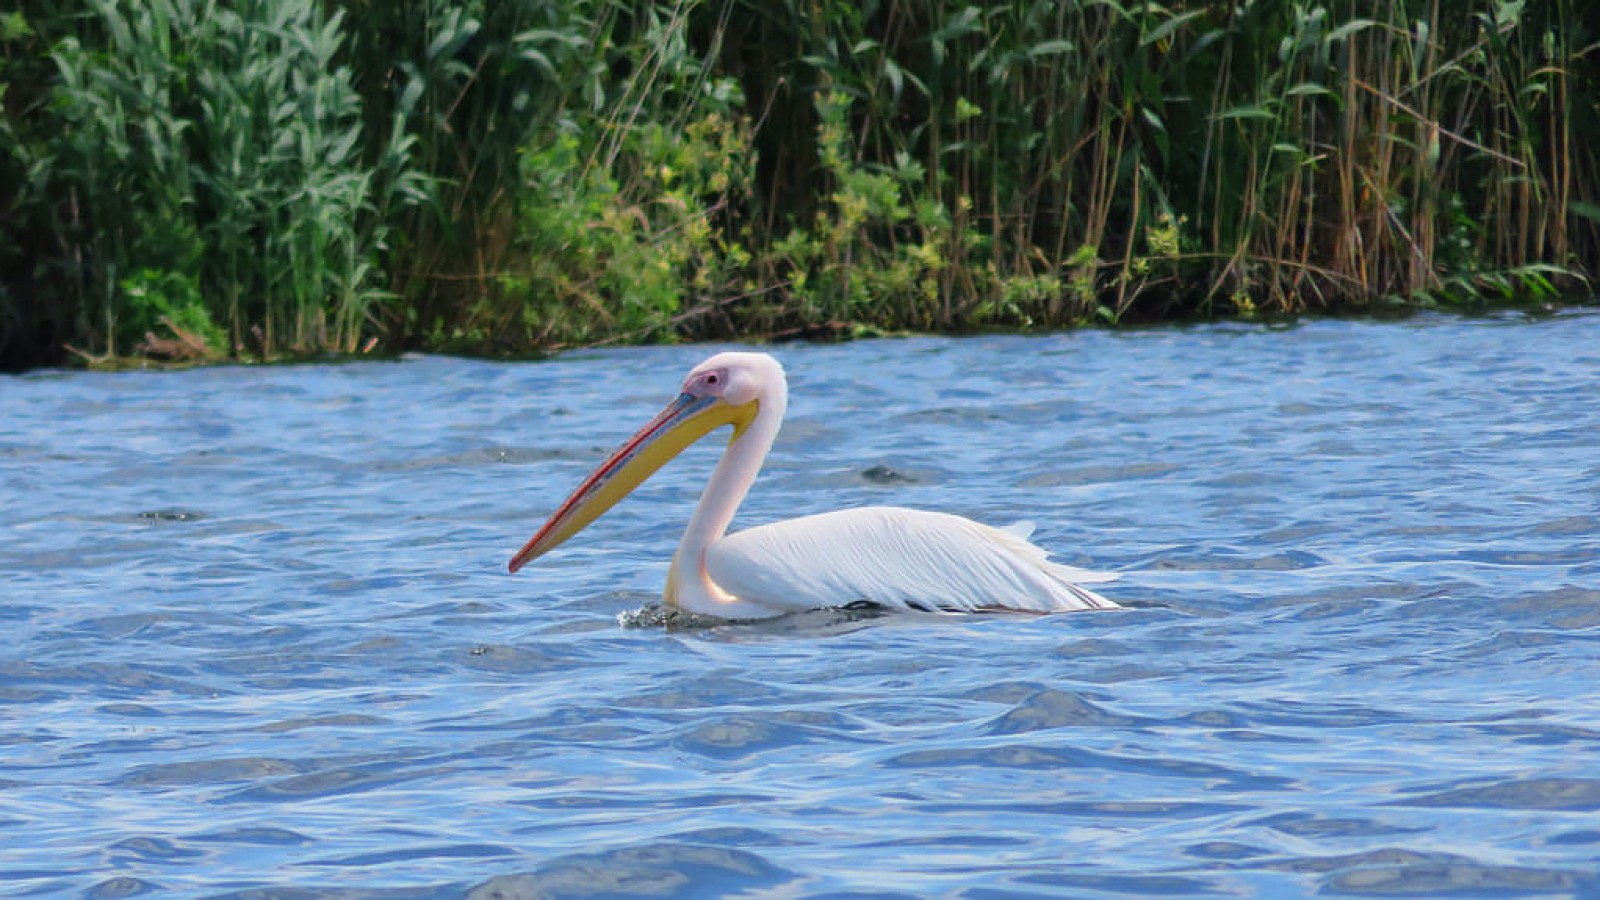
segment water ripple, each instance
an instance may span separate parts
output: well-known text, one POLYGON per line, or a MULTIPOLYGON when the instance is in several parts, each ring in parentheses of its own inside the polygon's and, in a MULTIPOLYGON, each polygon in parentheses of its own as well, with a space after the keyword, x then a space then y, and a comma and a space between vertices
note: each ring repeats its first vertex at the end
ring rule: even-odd
POLYGON ((695 621, 658 605, 667 562, 719 448, 695 447, 577 540, 511 579, 505 559, 605 452, 657 409, 705 347, 589 351, 533 364, 423 357, 374 364, 35 375, 0 380, 0 704, 0 885, 19 894, 367 898, 613 895, 870 897, 1185 896, 1595 896, 1600 845, 1600 652, 1600 405, 1591 402, 1600 314, 1539 317, 1421 317, 1405 323, 1326 322, 781 347, 793 386, 789 422, 738 521, 751 524, 851 505, 890 503, 951 511, 1002 525, 1026 518, 1059 560, 1123 573, 1105 592, 1129 608, 1086 615, 951 617, 848 608, 743 625, 695 621))

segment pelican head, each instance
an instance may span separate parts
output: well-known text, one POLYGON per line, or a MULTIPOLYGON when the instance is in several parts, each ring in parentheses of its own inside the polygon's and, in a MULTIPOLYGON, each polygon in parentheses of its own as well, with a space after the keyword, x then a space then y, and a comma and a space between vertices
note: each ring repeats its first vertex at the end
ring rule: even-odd
POLYGON ((509 569, 512 573, 558 546, 593 522, 670 460, 711 431, 726 425, 734 426, 731 441, 737 443, 761 410, 764 402, 781 408, 787 393, 782 366, 768 354, 744 352, 722 352, 697 365, 685 378, 678 396, 611 455, 585 479, 510 562, 509 569))

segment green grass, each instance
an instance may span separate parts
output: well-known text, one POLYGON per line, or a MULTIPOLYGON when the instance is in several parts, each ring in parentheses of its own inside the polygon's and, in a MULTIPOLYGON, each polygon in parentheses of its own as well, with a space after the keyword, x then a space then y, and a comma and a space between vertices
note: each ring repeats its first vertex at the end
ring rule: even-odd
POLYGON ((0 28, 0 366, 128 356, 265 359, 412 347, 512 354, 570 345, 752 334, 1051 327, 1165 318, 1539 301, 1588 285, 1600 263, 1600 8, 1579 1, 1405 0, 1393 4, 1024 2, 619 3, 612 0, 355 1, 24 0, 0 28))

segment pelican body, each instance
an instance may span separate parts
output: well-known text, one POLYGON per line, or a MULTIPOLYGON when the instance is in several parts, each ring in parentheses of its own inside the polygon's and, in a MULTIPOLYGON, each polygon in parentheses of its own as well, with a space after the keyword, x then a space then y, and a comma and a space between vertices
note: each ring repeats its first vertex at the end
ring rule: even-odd
POLYGON ((779 361, 764 353, 724 352, 713 356, 690 371, 677 398, 593 471, 509 563, 512 574, 581 531, 680 452, 716 428, 731 425, 732 435, 687 526, 669 570, 663 602, 688 612, 730 619, 756 619, 866 600, 890 609, 956 613, 1007 610, 1043 613, 1117 607, 1114 603, 1079 585, 1116 577, 1049 562, 1046 552, 1028 541, 1031 525, 996 528, 949 514, 890 507, 865 507, 802 517, 726 534, 733 516, 749 490, 778 433, 787 404, 787 382, 779 361))

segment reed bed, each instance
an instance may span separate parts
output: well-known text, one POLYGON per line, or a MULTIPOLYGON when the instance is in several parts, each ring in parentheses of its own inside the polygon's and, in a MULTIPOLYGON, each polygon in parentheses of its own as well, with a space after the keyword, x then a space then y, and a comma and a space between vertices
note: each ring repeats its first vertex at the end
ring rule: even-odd
POLYGON ((262 358, 412 347, 507 354, 577 344, 765 334, 1057 326, 1183 316, 1539 300, 1584 287, 1600 267, 1600 11, 1579 1, 1407 0, 1388 4, 1226 3, 791 1, 389 0, 26 0, 0 21, 0 363, 11 368, 77 357, 262 358))

